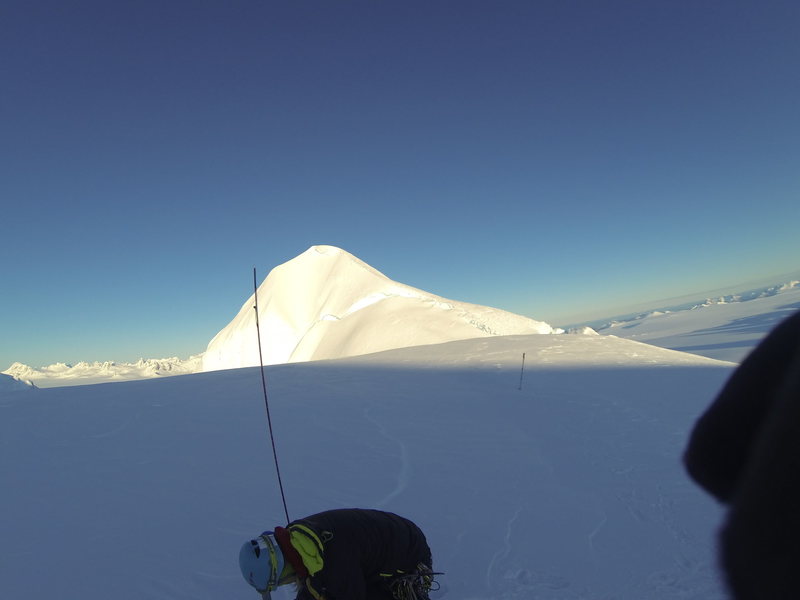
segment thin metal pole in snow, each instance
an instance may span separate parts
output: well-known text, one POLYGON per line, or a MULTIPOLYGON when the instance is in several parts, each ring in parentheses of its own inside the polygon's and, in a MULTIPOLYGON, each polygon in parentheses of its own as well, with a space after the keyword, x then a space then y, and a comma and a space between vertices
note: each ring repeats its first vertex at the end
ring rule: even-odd
POLYGON ((525 353, 523 353, 522 356, 522 365, 518 390, 522 390, 522 386, 524 370, 525 362, 525 353))
POLYGON ((255 301, 254 305, 259 354, 259 360, 263 392, 265 403, 269 432, 279 486, 281 496, 285 513, 287 525, 290 522, 279 465, 270 414, 267 391, 262 352, 259 319, 258 306, 256 268, 254 267, 253 271, 254 297, 255 301))

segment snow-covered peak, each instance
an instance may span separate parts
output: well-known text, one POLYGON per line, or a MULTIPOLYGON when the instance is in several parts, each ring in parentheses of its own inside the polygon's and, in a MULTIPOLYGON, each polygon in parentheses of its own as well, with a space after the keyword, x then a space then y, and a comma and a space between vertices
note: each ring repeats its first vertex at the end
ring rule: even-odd
MULTIPOLYGON (((258 302, 264 363, 271 364, 346 357, 397 348, 487 336, 557 332, 549 324, 501 310, 447 299, 392 280, 355 256, 337 247, 321 245, 312 247, 297 257, 273 269, 258 289, 258 302)), ((207 371, 258 365, 259 360, 254 311, 255 300, 252 295, 244 304, 238 314, 209 344, 203 358, 203 369, 207 371)))

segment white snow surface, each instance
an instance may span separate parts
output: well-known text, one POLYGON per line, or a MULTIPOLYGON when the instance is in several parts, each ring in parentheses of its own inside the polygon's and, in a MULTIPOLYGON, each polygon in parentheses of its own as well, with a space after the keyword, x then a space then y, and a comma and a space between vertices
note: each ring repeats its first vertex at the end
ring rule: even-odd
MULTIPOLYGON (((387 509, 411 518, 425 531, 446 591, 445 600, 722 600, 725 596, 716 567, 714 540, 721 509, 686 477, 679 460, 691 427, 733 370, 731 364, 609 336, 569 335, 519 335, 479 338, 395 350, 353 358, 266 367, 270 407, 290 516, 295 519, 325 509, 354 506, 387 509)), ((257 595, 238 573, 238 549, 243 541, 284 521, 267 428, 258 367, 129 382, 55 388, 0 394, 0 515, 0 580, 5 598, 105 600, 182 600, 255 599, 257 595)), ((275 600, 291 598, 283 589, 275 600)))
POLYGON ((598 331, 602 334, 610 334, 663 347, 697 354, 726 361, 740 362, 761 339, 781 321, 800 309, 800 282, 793 281, 771 287, 756 293, 711 298, 689 309, 674 311, 657 311, 631 320, 616 322, 598 331))
MULTIPOLYGON (((533 333, 546 334, 558 332, 548 324, 498 309, 446 299, 392 280, 348 252, 332 246, 313 246, 299 256, 273 269, 258 289, 259 322, 261 330, 263 360, 265 364, 277 364, 347 357, 391 349, 479 337, 533 333)), ((251 295, 234 319, 212 339, 203 355, 203 371, 259 365, 258 346, 255 342, 255 297, 251 295)))

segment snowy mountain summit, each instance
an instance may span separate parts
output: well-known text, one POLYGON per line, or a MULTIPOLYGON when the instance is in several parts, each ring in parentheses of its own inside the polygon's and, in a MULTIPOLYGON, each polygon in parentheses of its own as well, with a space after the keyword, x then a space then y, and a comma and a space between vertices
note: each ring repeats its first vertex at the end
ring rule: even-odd
MULTIPOLYGON (((446 299, 394 281, 346 251, 332 246, 313 246, 301 255, 273 269, 258 289, 259 316, 264 364, 273 364, 348 357, 391 349, 465 339, 503 335, 561 333, 548 324, 498 309, 446 299)), ((255 323, 254 298, 252 294, 234 319, 211 340, 203 357, 203 371, 256 366, 259 362, 255 323)))

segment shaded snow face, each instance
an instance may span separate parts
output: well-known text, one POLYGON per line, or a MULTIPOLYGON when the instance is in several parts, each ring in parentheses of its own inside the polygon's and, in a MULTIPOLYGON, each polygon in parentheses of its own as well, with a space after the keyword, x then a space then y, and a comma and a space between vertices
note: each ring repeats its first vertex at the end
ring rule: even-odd
MULTIPOLYGON (((352 506, 389 510, 410 518, 424 530, 449 600, 570 600, 609 598, 624 600, 725 599, 715 568, 714 539, 721 510, 685 476, 679 461, 690 428, 733 369, 728 364, 608 336, 532 335, 478 338, 331 361, 267 367, 272 419, 291 519, 328 509, 352 506), (520 389, 521 353, 527 358, 520 389)), ((0 397, 0 481, 7 482, 0 497, 0 514, 10 516, 3 522, 0 567, 3 598, 50 598, 57 589, 82 600, 162 598, 172 600, 214 600, 257 596, 241 576, 237 559, 240 545, 257 533, 285 523, 266 427, 259 368, 204 373, 156 380, 46 390, 0 397), (42 570, 39 558, 52 540, 63 541, 64 550, 42 570)), ((275 600, 292 599, 291 591, 279 589, 275 600)))
POLYGON ((26 380, 6 374, 0 373, 0 395, 6 393, 24 391, 35 389, 36 386, 30 381, 26 380))
MULTIPOLYGON (((298 257, 274 269, 258 289, 258 302, 264 363, 272 364, 347 357, 397 348, 490 336, 555 332, 548 324, 497 309, 450 300, 395 282, 347 252, 331 246, 314 246, 298 257)), ((259 360, 255 321, 255 298, 251 296, 234 319, 209 344, 203 358, 203 371, 258 365, 259 360)))

